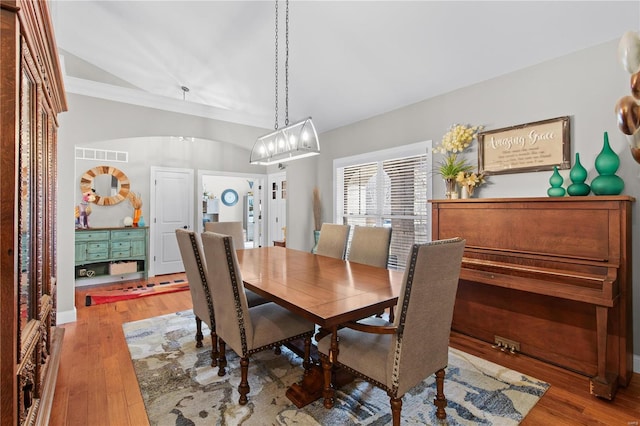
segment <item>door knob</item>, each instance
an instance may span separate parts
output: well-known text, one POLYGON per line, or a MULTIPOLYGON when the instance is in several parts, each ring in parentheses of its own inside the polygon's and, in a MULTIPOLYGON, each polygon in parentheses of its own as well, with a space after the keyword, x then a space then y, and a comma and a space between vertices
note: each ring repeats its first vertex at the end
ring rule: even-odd
POLYGON ((182 229, 188 229, 188 226, 186 225, 182 227, 184 228, 182 229))

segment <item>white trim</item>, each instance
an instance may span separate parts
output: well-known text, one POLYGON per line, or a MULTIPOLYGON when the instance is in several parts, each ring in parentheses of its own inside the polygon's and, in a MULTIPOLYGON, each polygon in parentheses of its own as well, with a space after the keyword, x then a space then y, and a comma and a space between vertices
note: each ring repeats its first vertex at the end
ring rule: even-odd
POLYGON ((237 112, 226 109, 158 95, 134 89, 64 75, 65 92, 118 102, 174 112, 257 127, 268 128, 272 127, 272 118, 248 113, 247 111, 237 112))
POLYGON ((400 146, 377 151, 369 152, 346 157, 338 158, 333 160, 334 175, 337 168, 376 161, 389 160, 396 158, 407 157, 425 153, 429 156, 431 152, 432 140, 419 142, 400 146))
POLYGON ((77 320, 77 311, 75 307, 71 310, 65 311, 58 311, 56 314, 56 325, 60 325, 62 324, 76 322, 77 320))

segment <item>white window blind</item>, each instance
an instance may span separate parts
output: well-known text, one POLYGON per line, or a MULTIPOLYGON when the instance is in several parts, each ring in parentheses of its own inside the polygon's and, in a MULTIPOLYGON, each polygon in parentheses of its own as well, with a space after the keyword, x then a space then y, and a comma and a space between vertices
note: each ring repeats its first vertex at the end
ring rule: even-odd
POLYGON ((424 243, 430 239, 429 207, 427 203, 429 163, 427 153, 399 158, 361 163, 336 168, 337 185, 336 190, 338 204, 339 221, 345 224, 364 226, 383 226, 393 228, 388 267, 396 269, 404 269, 411 246, 415 243, 424 243))

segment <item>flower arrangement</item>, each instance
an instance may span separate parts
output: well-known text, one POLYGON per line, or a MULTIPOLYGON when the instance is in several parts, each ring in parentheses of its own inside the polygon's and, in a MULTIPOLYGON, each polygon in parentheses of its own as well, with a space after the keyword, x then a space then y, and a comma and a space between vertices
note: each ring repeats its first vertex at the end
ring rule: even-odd
POLYGON ((462 152, 469 147, 471 143, 483 126, 475 126, 459 124, 453 124, 450 128, 448 132, 444 135, 440 145, 434 149, 434 153, 440 153, 445 154, 444 160, 439 163, 439 173, 445 179, 455 179, 460 172, 468 172, 474 168, 464 159, 458 159, 457 154, 462 152))
POLYGON ((440 153, 446 156, 438 163, 438 172, 446 182, 446 190, 445 194, 447 198, 457 198, 456 182, 469 190, 469 196, 473 191, 473 187, 481 185, 484 181, 484 175, 479 175, 471 171, 475 168, 464 158, 459 158, 458 154, 462 152, 468 148, 476 137, 478 132, 484 127, 480 125, 475 126, 460 124, 453 124, 445 134, 439 146, 434 149, 434 153, 440 153))
POLYGON ((474 126, 458 124, 453 124, 448 131, 443 137, 440 146, 434 149, 434 152, 437 152, 445 154, 462 152, 469 146, 478 133, 484 126, 474 126))
POLYGON ((466 189, 468 196, 471 196, 473 193, 475 188, 480 186, 486 182, 484 174, 477 174, 474 172, 465 171, 461 171, 456 175, 456 180, 459 186, 466 189))

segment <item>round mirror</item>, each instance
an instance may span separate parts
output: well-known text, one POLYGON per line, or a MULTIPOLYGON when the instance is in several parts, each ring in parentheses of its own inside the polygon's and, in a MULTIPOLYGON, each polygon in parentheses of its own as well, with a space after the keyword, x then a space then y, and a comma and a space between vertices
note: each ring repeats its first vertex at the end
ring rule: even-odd
POLYGON ((130 183, 127 176, 120 170, 111 166, 99 166, 85 172, 81 178, 80 187, 82 194, 93 191, 95 196, 95 204, 108 206, 116 204, 126 199, 130 191, 130 183))

